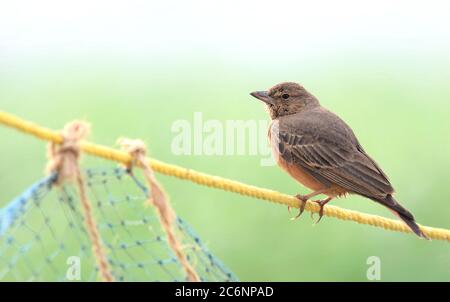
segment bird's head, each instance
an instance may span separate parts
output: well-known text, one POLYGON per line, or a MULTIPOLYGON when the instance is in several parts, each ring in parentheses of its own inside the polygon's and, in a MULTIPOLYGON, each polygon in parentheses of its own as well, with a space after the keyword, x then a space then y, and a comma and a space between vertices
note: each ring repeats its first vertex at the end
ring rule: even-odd
POLYGON ((276 119, 278 117, 297 113, 307 109, 319 106, 319 101, 302 86, 296 83, 290 82, 283 82, 285 83, 278 84, 274 86, 267 91, 256 91, 249 94, 262 101, 266 104, 272 119, 276 119))

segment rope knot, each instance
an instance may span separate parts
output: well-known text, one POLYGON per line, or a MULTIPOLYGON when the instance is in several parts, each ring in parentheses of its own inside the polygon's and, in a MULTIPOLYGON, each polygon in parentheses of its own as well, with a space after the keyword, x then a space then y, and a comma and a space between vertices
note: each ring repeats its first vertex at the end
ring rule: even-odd
POLYGON ((132 160, 129 164, 126 165, 128 170, 131 170, 133 166, 140 166, 145 165, 145 160, 147 152, 147 148, 145 144, 142 140, 136 139, 123 138, 119 138, 117 142, 120 145, 121 149, 128 153, 131 156, 132 160))
POLYGON ((87 137, 90 131, 90 126, 87 122, 79 121, 73 121, 65 126, 61 132, 63 140, 62 144, 59 146, 53 142, 48 145, 48 156, 49 160, 46 171, 50 173, 57 173, 56 184, 60 184, 64 181, 73 181, 76 179, 78 171, 78 162, 80 155, 80 141, 87 137))

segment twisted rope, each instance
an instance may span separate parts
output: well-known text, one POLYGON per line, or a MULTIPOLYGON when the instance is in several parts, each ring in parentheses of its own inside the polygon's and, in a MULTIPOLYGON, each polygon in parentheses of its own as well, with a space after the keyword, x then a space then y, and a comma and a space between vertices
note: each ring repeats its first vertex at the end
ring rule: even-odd
POLYGON ((114 281, 110 271, 105 252, 104 252, 99 231, 93 215, 91 205, 87 195, 84 182, 78 163, 80 155, 80 149, 79 145, 80 141, 86 137, 89 131, 89 127, 86 123, 79 121, 75 121, 67 124, 61 132, 62 142, 58 147, 54 141, 49 143, 48 153, 49 161, 47 167, 48 173, 56 173, 57 177, 55 184, 60 185, 64 182, 75 182, 77 186, 80 197, 85 222, 89 238, 92 244, 92 250, 98 265, 100 274, 102 281, 109 282, 114 281))
MULTIPOLYGON (((299 207, 298 201, 295 197, 275 191, 245 184, 240 182, 196 171, 167 163, 154 159, 146 159, 147 162, 154 171, 167 175, 190 181, 202 185, 236 193, 285 205, 297 208, 299 207)), ((411 233, 410 229, 400 221, 387 218, 375 215, 367 214, 330 205, 327 205, 324 209, 324 215, 340 219, 374 226, 389 230, 407 233, 411 233)), ((0 123, 8 127, 16 129, 44 140, 51 141, 57 144, 62 144, 63 138, 59 133, 49 129, 19 118, 5 112, 0 112, 0 123)), ((88 142, 84 141, 79 144, 82 151, 91 155, 118 162, 128 165, 132 164, 132 157, 128 153, 88 142)), ((446 229, 423 226, 420 226, 424 233, 431 239, 441 240, 450 242, 450 230, 446 229)), ((320 208, 316 203, 307 202, 305 209, 311 212, 318 213, 320 208)))
POLYGON ((144 143, 140 140, 133 140, 122 138, 118 142, 122 149, 129 153, 133 159, 132 165, 127 166, 129 172, 135 166, 142 168, 146 180, 151 194, 151 196, 148 201, 157 211, 160 222, 167 237, 169 246, 174 252, 185 272, 189 281, 196 282, 200 281, 199 277, 194 269, 188 261, 183 251, 182 246, 175 233, 174 228, 174 222, 176 215, 165 192, 162 187, 156 179, 153 172, 146 159, 146 155, 147 149, 144 143))

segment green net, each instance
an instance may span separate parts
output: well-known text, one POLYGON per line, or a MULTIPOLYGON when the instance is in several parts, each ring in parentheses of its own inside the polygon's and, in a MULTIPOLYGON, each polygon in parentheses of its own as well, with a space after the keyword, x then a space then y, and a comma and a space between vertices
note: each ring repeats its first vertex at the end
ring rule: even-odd
MULTIPOLYGON (((36 183, 0 211, 0 281, 99 281, 99 275, 81 210, 77 191, 75 186, 68 184, 58 187, 53 185, 56 176, 52 175, 36 183)), ((186 281, 186 275, 173 252, 167 243, 165 234, 160 225, 158 216, 152 206, 147 206, 148 191, 137 177, 120 168, 111 169, 90 169, 83 172, 87 189, 112 274, 116 281, 186 281)), ((216 257, 211 254, 193 230, 185 221, 177 217, 176 224, 177 232, 182 241, 183 251, 202 281, 237 281, 235 275, 224 266, 216 257)))

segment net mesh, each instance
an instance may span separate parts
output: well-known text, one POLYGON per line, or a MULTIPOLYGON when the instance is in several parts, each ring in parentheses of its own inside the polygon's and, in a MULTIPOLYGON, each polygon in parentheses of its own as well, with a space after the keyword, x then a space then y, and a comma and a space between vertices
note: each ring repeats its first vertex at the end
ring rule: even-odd
MULTIPOLYGON (((67 183, 60 187, 52 186, 57 176, 52 175, 36 183, 0 211, 0 281, 67 281, 72 280, 99 281, 98 271, 80 206, 76 187, 67 183)), ((89 197, 100 233, 112 274, 116 281, 186 281, 186 276, 176 257, 168 245, 157 215, 153 208, 147 204, 149 192, 137 177, 120 168, 110 169, 89 169, 83 172, 89 197)), ((182 240, 183 250, 188 260, 194 268, 202 281, 237 281, 236 276, 230 271, 208 250, 194 231, 185 221, 177 216, 176 223, 177 233, 182 240)))

